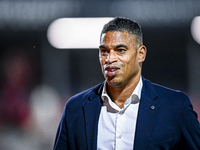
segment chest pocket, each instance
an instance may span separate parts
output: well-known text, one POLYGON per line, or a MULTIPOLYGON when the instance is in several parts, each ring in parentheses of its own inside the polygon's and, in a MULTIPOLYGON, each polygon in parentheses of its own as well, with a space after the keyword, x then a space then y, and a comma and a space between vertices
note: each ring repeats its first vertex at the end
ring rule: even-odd
POLYGON ((174 144, 175 142, 173 141, 174 135, 172 131, 170 132, 156 136, 151 137, 148 142, 147 150, 170 150, 174 148, 174 144))
POLYGON ((163 142, 170 140, 174 139, 173 138, 173 133, 171 130, 171 132, 163 134, 153 137, 150 138, 148 142, 148 144, 153 144, 163 142))

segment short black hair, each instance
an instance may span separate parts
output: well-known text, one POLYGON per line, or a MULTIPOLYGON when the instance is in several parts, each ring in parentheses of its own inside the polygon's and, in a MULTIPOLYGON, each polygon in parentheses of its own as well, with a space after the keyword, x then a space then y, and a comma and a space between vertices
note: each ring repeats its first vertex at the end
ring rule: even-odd
POLYGON ((102 30, 101 35, 102 37, 102 34, 107 33, 109 31, 116 31, 127 32, 131 34, 136 36, 136 38, 138 38, 141 42, 142 44, 143 42, 143 35, 142 30, 139 24, 135 21, 128 18, 121 17, 117 17, 115 18, 107 23, 108 24, 105 24, 102 30))

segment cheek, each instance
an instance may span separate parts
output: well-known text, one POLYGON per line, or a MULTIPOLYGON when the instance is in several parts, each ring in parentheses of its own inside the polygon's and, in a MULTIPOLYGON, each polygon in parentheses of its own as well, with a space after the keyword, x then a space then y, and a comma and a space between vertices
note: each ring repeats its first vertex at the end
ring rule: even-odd
POLYGON ((99 60, 102 67, 103 67, 103 66, 105 63, 105 58, 99 57, 99 60))
POLYGON ((132 62, 133 64, 134 59, 129 57, 130 56, 125 56, 127 57, 119 57, 118 61, 119 60, 124 66, 125 67, 127 67, 131 65, 132 62))
POLYGON ((137 63, 135 58, 127 58, 123 60, 122 60, 124 67, 124 68, 126 71, 127 72, 132 72, 136 66, 137 63))

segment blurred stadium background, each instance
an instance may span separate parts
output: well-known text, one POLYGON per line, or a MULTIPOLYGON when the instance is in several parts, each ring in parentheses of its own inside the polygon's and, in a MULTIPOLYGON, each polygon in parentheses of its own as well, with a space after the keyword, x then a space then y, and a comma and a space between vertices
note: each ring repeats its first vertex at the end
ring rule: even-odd
MULTIPOLYGON (((200 15, 200 0, 170 0, 166 1, 160 0, 96 0, 98 1, 89 0, 0 0, 0 85, 0 150, 39 150, 52 149, 53 144, 57 128, 64 105, 69 97, 98 83, 104 80, 102 75, 98 57, 98 49, 59 49, 55 48, 48 42, 47 35, 47 31, 50 24, 55 20, 60 18, 95 17, 114 17, 118 16, 127 17, 136 20, 143 27, 144 43, 148 50, 147 57, 143 67, 143 76, 153 82, 175 89, 183 91, 189 95, 198 114, 200 114, 200 45, 193 38, 191 34, 191 25, 192 21, 195 17, 200 15)), ((91 36, 89 30, 87 36, 91 36)))

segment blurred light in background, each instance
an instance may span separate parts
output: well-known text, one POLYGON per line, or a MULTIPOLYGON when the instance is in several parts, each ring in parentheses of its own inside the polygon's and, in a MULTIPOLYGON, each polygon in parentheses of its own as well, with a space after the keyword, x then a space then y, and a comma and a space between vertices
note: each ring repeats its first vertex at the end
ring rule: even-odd
POLYGON ((200 44, 200 16, 198 16, 194 18, 191 24, 191 33, 195 41, 200 44))
POLYGON ((114 18, 60 18, 51 23, 49 27, 47 32, 47 36, 48 40, 52 46, 59 49, 76 48, 98 48, 99 44, 99 40, 101 31, 105 23, 106 23, 112 19, 114 18))

